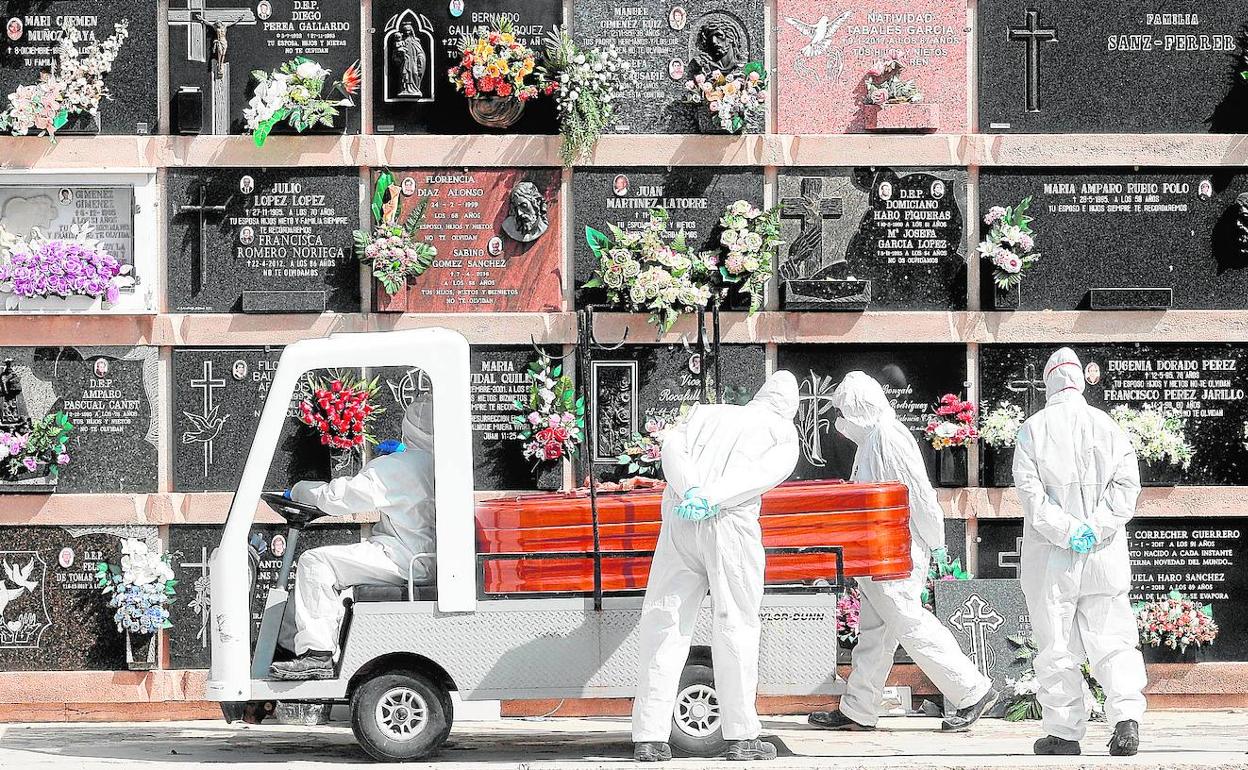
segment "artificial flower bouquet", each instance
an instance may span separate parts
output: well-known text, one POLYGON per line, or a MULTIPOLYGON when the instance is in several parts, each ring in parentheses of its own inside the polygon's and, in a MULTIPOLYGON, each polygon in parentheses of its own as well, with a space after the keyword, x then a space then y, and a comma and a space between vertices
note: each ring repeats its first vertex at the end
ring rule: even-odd
POLYGON ((1185 420, 1171 410, 1147 405, 1139 411, 1126 406, 1117 406, 1109 414, 1127 434, 1139 458, 1147 463, 1174 466, 1185 470, 1189 467, 1195 451, 1185 437, 1185 420))
POLYGON ((984 217, 984 222, 990 229, 986 239, 979 244, 978 252, 993 265, 993 282, 1000 290, 1008 290, 1020 284, 1024 272, 1032 267, 1039 261, 1041 254, 1035 250, 1034 234, 1030 226, 1032 218, 1026 215, 1033 199, 1029 196, 1013 207, 993 206, 984 217))
POLYGON ((879 106, 894 104, 920 103, 924 98, 914 79, 906 80, 901 77, 904 66, 901 61, 903 51, 894 49, 889 51, 886 57, 873 63, 864 80, 866 95, 865 100, 868 105, 879 106))
POLYGON ((839 643, 846 647, 851 647, 857 644, 860 631, 861 597, 857 587, 851 587, 838 598, 836 610, 837 638, 839 643))
POLYGON ((447 71, 449 79, 456 89, 468 98, 470 115, 482 125, 504 129, 519 119, 527 102, 542 95, 551 95, 558 86, 546 80, 543 72, 537 68, 537 54, 516 38, 510 17, 499 15, 494 18, 490 27, 462 36, 458 45, 461 60, 447 71))
POLYGON ((562 372, 562 365, 553 363, 550 357, 544 355, 529 365, 525 375, 530 387, 527 400, 516 400, 515 405, 521 413, 512 418, 524 441, 523 456, 536 464, 561 460, 575 455, 584 438, 585 422, 585 404, 583 396, 578 396, 571 377, 562 372))
POLYGON ((68 437, 74 427, 64 412, 56 412, 32 422, 29 430, 18 430, 10 432, 0 432, 0 480, 11 482, 25 479, 40 478, 56 479, 61 469, 71 461, 67 448, 68 437))
POLYGON ((1184 653, 1189 646, 1199 647, 1213 644, 1220 630, 1214 620, 1211 606, 1193 601, 1177 591, 1171 591, 1165 599, 1154 601, 1137 603, 1133 606, 1139 631, 1141 646, 1157 648, 1164 647, 1184 653))
POLYGON ((172 626, 167 606, 173 599, 176 582, 167 556, 162 555, 159 541, 152 547, 142 540, 131 538, 123 541, 120 565, 101 561, 97 565, 97 584, 109 598, 109 606, 115 610, 114 618, 118 631, 144 635, 153 634, 172 626))
POLYGON ((717 274, 718 263, 714 254, 695 255, 689 250, 683 231, 669 237, 667 230, 670 219, 665 209, 653 209, 639 232, 624 231, 613 225, 609 225, 610 235, 586 226, 586 240, 598 263, 594 276, 584 284, 585 288, 604 288, 612 304, 628 312, 648 312, 650 322, 665 332, 684 314, 705 308, 712 298, 714 278, 717 274))
POLYGON ((614 115, 613 103, 619 89, 621 78, 630 66, 613 47, 598 49, 579 47, 566 32, 556 27, 548 35, 545 42, 545 61, 542 68, 543 75, 555 86, 554 92, 563 140, 560 153, 564 165, 569 165, 590 153, 598 138, 609 125, 614 115))
POLYGON ((777 206, 765 211, 742 199, 729 205, 719 222, 721 250, 726 253, 719 267, 720 277, 725 284, 736 285, 750 298, 749 312, 753 314, 762 308, 766 286, 773 274, 775 253, 780 244, 780 210, 777 206))
POLYGON ((707 73, 700 73, 685 83, 688 102, 704 107, 713 123, 718 129, 731 134, 744 133, 748 127, 761 125, 765 115, 767 99, 766 91, 768 82, 766 71, 761 61, 748 62, 739 72, 724 73, 718 70, 707 73))
MULTIPOLYGON (((1014 649, 1014 662, 1026 664, 1026 668, 1019 677, 1005 677, 1006 710, 1004 715, 1005 721, 1015 722, 1027 720, 1039 720, 1043 718, 1043 708, 1038 699, 1039 685, 1034 668, 1034 658, 1038 651, 1035 642, 1029 637, 1014 635, 1006 638, 1014 649)), ((1081 665, 1083 698, 1085 709, 1091 721, 1105 721, 1104 705, 1106 697, 1103 689, 1092 675, 1089 663, 1085 660, 1081 665)))
POLYGON ((934 600, 936 582, 973 579, 971 573, 964 569, 960 559, 951 559, 939 560, 932 558, 930 562, 926 582, 920 597, 923 605, 928 611, 934 612, 934 600))
POLYGON ((933 415, 929 415, 924 432, 934 449, 941 450, 953 447, 963 447, 968 446, 980 437, 976 424, 977 410, 973 403, 961 399, 954 394, 945 394, 939 401, 933 415))
POLYGON ((0 131, 23 136, 34 130, 54 139, 56 132, 64 127, 72 117, 86 115, 97 118, 101 101, 112 97, 104 81, 128 36, 128 22, 124 21, 114 25, 114 33, 103 41, 95 41, 80 50, 79 45, 85 37, 67 17, 57 45, 56 60, 48 72, 41 74, 38 84, 20 86, 7 97, 8 106, 0 112, 0 131))
POLYGON ((372 231, 362 230, 353 231, 358 258, 372 266, 373 273, 389 296, 393 296, 401 291, 409 279, 420 276, 431 266, 438 253, 435 246, 420 238, 420 230, 429 199, 424 198, 400 224, 398 218, 400 207, 400 189, 392 172, 386 171, 380 174, 375 185, 371 208, 375 224, 372 231))
POLYGON ((319 436, 321 444, 333 451, 359 450, 366 444, 377 443, 369 428, 377 416, 385 410, 373 404, 379 388, 379 378, 368 380, 339 376, 330 381, 316 380, 309 383, 308 393, 298 406, 298 418, 301 423, 314 429, 319 436))
POLYGON ((625 467, 628 474, 636 476, 657 476, 661 466, 662 454, 661 450, 663 435, 666 431, 673 427, 675 423, 662 416, 655 416, 646 420, 642 432, 634 432, 616 459, 616 464, 625 467))
POLYGON ((352 97, 360 92, 361 76, 358 62, 348 66, 341 80, 332 82, 327 95, 323 95, 330 72, 312 59, 300 56, 283 64, 273 72, 254 70, 251 75, 256 82, 253 96, 244 112, 245 125, 257 147, 262 147, 273 129, 283 121, 301 133, 319 125, 333 128, 335 118, 340 114, 339 107, 353 105, 352 97), (341 99, 332 98, 335 92, 341 93, 341 99))
POLYGON ((994 449, 1000 449, 1014 446, 1019 432, 1026 418, 1021 407, 1006 401, 1001 401, 995 409, 988 410, 982 420, 978 430, 980 437, 985 445, 994 449))
POLYGON ((121 264, 103 249, 99 242, 91 237, 91 225, 74 223, 71 227, 69 238, 46 238, 36 230, 27 240, 0 237, 7 247, 0 247, 0 291, 9 294, 8 301, 9 306, 20 306, 21 299, 43 299, 81 296, 113 303, 118 300, 121 288, 134 285, 130 266, 121 264))

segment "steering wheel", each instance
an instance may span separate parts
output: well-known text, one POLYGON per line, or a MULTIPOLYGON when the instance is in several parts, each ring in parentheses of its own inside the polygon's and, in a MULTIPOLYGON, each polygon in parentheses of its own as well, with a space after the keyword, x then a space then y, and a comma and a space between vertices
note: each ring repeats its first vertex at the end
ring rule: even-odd
POLYGON ((261 498, 271 509, 284 518, 290 526, 301 528, 314 521, 329 514, 327 514, 315 506, 290 500, 278 493, 266 492, 261 494, 261 498))

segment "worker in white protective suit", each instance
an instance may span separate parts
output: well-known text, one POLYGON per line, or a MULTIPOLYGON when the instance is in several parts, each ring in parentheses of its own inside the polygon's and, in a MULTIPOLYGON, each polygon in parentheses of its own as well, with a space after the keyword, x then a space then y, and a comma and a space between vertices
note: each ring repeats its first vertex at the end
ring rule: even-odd
POLYGON ((415 401, 405 412, 402 424, 403 442, 383 442, 383 448, 395 450, 368 462, 357 475, 325 482, 298 482, 288 494, 293 501, 313 505, 330 515, 347 515, 372 511, 381 513, 369 539, 359 543, 326 546, 309 550, 299 556, 294 595, 294 612, 285 614, 281 636, 283 646, 296 652, 295 659, 272 664, 271 675, 277 679, 293 680, 333 678, 333 660, 343 608, 342 592, 356 585, 408 585, 410 567, 414 585, 431 585, 435 575, 435 512, 432 401, 415 401))
POLYGON ((662 444, 662 466, 667 483, 662 502, 662 524, 645 597, 639 631, 640 676, 632 714, 632 731, 637 761, 668 761, 672 755, 668 744, 680 677, 687 660, 697 615, 709 588, 713 605, 712 654, 723 736, 729 743, 728 760, 764 760, 776 758, 776 747, 759 739, 761 728, 755 707, 765 561, 759 518, 762 494, 788 479, 798 460, 798 437, 793 422, 798 406, 798 386, 792 374, 781 370, 772 375, 748 405, 697 405, 686 420, 666 434, 662 444))
POLYGON ((1047 406, 1025 422, 1018 434, 1013 463, 1014 480, 1024 512, 1024 527, 1021 578, 1037 650, 1033 661, 1046 736, 1035 743, 1035 754, 1078 755, 1089 712, 1084 704, 1082 666, 1086 656, 1093 675, 1105 690, 1107 721, 1116 725, 1109 746, 1111 755, 1135 755, 1139 747, 1138 727, 1147 706, 1142 691, 1147 682, 1135 620, 1128 598, 1131 577, 1126 524, 1133 516, 1140 489, 1138 461, 1129 437, 1104 411, 1088 405, 1083 396, 1084 373, 1076 354, 1067 347, 1052 354, 1044 370, 1047 406))
POLYGON ((860 609, 859 639, 852 653, 852 667, 838 711, 812 713, 808 721, 819 728, 839 730, 875 730, 881 698, 899 643, 956 710, 942 722, 943 731, 965 731, 998 701, 999 693, 961 650, 952 633, 921 605, 921 594, 925 586, 932 554, 945 561, 944 516, 929 479, 915 437, 898 419, 881 385, 864 372, 850 372, 836 389, 831 402, 841 413, 834 427, 857 445, 851 480, 858 482, 900 482, 909 489, 912 572, 905 579, 882 581, 859 577, 860 609))

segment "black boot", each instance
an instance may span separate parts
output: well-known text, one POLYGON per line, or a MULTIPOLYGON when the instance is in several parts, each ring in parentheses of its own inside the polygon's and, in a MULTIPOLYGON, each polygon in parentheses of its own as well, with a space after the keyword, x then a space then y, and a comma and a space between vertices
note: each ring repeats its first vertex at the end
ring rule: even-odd
POLYGON ((669 744, 664 742, 637 742, 634 747, 634 762, 665 762, 672 760, 672 753, 669 744))
POLYGON ((872 731, 877 729, 873 726, 863 725, 846 716, 840 710, 815 712, 809 715, 808 723, 821 729, 847 731, 872 731))
POLYGON ((774 760, 779 755, 774 745, 757 738, 752 740, 739 740, 731 742, 725 756, 730 761, 774 760))
POLYGON ((949 732, 962 732, 968 730, 985 713, 995 706, 1000 696, 1000 691, 995 688, 990 688, 988 692, 975 704, 958 710, 942 722, 942 731, 949 732))
POLYGON ((321 680, 334 678, 334 669, 332 657, 332 653, 320 651, 310 651, 289 661, 273 663, 270 668, 270 676, 274 679, 287 681, 308 680, 321 680))
POLYGON ((1033 748, 1036 755, 1072 756, 1081 754, 1081 749, 1078 741, 1072 741, 1049 735, 1036 741, 1033 748))
POLYGON ((1138 753, 1139 743, 1139 729, 1138 722, 1134 720, 1125 720, 1117 723, 1112 736, 1108 744, 1110 756, 1133 756, 1138 753))

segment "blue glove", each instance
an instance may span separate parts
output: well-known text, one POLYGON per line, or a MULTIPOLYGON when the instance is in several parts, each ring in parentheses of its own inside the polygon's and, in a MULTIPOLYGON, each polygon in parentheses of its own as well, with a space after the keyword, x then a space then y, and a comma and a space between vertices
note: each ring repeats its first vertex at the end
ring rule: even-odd
POLYGON ((708 519, 718 514, 719 506, 712 506, 706 498, 702 496, 700 488, 692 487, 684 494, 684 499, 676 508, 677 515, 686 520, 697 521, 708 519))
POLYGON ((400 441, 391 439, 383 441, 377 445, 375 454, 378 456, 384 456, 397 453, 401 453, 406 451, 406 445, 400 441))
POLYGON ((290 489, 285 489, 282 494, 282 497, 288 500, 292 500, 292 494, 290 489))
POLYGON ((1095 534, 1088 525, 1084 525, 1071 537, 1070 544, 1070 548, 1075 552, 1079 554, 1086 554, 1092 551, 1097 542, 1095 534))

